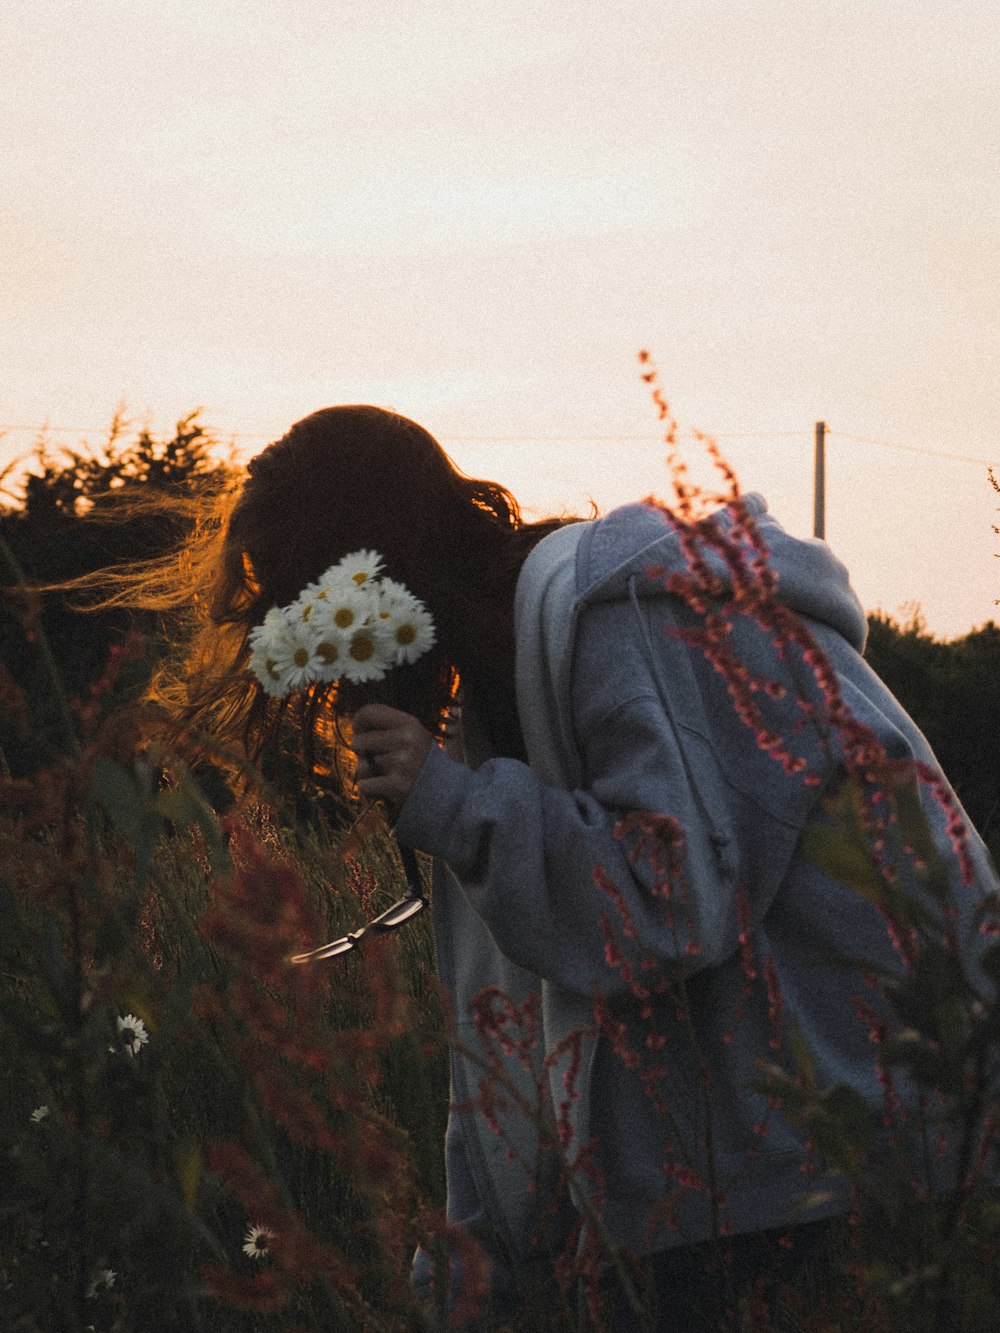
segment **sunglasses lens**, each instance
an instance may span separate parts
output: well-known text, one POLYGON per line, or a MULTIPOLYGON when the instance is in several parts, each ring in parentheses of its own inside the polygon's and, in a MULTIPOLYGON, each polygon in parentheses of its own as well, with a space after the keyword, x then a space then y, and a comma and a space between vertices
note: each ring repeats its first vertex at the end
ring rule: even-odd
POLYGON ((426 906, 426 899, 419 897, 409 897, 401 900, 385 911, 371 923, 372 928, 383 930, 393 929, 409 920, 420 912, 426 906))

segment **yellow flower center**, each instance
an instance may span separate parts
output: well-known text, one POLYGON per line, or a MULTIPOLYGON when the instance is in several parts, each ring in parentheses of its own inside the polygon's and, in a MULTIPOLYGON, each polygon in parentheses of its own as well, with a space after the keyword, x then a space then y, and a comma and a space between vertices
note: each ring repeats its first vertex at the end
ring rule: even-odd
POLYGON ((334 643, 323 641, 316 646, 316 652, 318 656, 324 664, 329 665, 337 661, 339 654, 338 646, 334 643))
POLYGON ((276 681, 280 679, 280 673, 277 668, 277 662, 269 658, 266 662, 266 669, 269 676, 276 681))
POLYGON ((307 664, 310 656, 308 650, 304 648, 298 648, 293 655, 293 660, 296 666, 303 669, 307 664))
POLYGON ((361 663, 367 661, 374 655, 375 645, 372 636, 363 630, 353 636, 350 647, 350 653, 353 658, 361 663))
POLYGON ((366 582, 369 576, 368 571, 357 571, 352 577, 354 583, 360 587, 362 585, 366 582))
POLYGON ((347 629, 352 625, 355 619, 355 613, 350 607, 340 607, 335 613, 334 620, 338 627, 342 629, 347 629))
POLYGON ((413 643, 417 636, 416 628, 411 624, 407 623, 403 623, 397 628, 395 636, 397 642, 402 646, 407 646, 413 643))

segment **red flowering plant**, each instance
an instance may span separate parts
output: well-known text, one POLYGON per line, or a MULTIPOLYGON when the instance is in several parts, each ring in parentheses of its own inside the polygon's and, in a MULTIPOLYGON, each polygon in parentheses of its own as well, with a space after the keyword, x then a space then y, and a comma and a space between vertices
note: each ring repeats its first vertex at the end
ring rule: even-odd
MULTIPOLYGON (((802 837, 802 851, 817 869, 875 906, 895 955, 893 967, 874 968, 863 956, 817 959, 815 965, 852 970, 856 980, 855 1017, 867 1030, 883 1103, 877 1114, 852 1087, 821 1079, 811 1051, 786 1012, 778 971, 742 892, 738 896, 744 986, 723 1042, 738 1040, 742 1008, 755 1000, 767 1015, 771 1035, 757 1059, 767 1110, 753 1131, 762 1143, 773 1115, 782 1114, 799 1127, 813 1151, 816 1166, 848 1181, 854 1202, 827 1298, 830 1319, 851 1311, 864 1327, 986 1329, 1000 1297, 994 1262, 1000 1238, 996 1102, 1000 1057, 998 895, 985 890, 972 906, 960 891, 975 880, 968 826, 957 800, 937 768, 919 759, 893 757, 847 704, 830 660, 805 623, 779 599, 763 535, 715 443, 696 432, 723 477, 720 495, 705 498, 688 482, 673 416, 648 356, 642 355, 643 373, 664 424, 675 502, 659 508, 684 553, 685 571, 663 575, 665 588, 692 614, 674 633, 709 662, 759 749, 806 788, 820 786, 796 743, 808 726, 836 762, 802 837), (774 677, 751 671, 736 646, 747 623, 770 639, 774 677), (941 811, 950 849, 950 866, 930 828, 928 806, 941 811)), ((712 1172, 711 1051, 698 1050, 690 1023, 692 1000, 685 979, 659 980, 651 959, 645 976, 618 953, 608 927, 609 957, 647 1019, 653 1020, 652 996, 673 988, 677 1021, 689 1025, 694 1062, 705 1084, 705 1154, 668 1140, 667 1171, 674 1184, 661 1209, 669 1218, 691 1190, 710 1196, 716 1236, 726 1235, 725 1202, 712 1172), (690 1168, 694 1159, 708 1162, 703 1174, 690 1168)), ((697 947, 685 933, 684 831, 666 816, 629 816, 617 830, 653 874, 680 952, 697 947)), ((657 1109, 669 1120, 669 1087, 657 1058, 667 1041, 651 1024, 641 1049, 625 1049, 607 1005, 598 998, 597 1019, 625 1064, 636 1069, 657 1109)), ((614 917, 623 913, 613 887, 598 873, 614 917)))

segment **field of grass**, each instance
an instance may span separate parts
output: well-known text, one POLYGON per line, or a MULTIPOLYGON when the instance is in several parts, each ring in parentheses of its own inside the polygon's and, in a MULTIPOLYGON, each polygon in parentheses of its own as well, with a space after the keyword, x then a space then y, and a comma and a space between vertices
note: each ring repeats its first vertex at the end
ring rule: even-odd
MULTIPOLYGON (((444 1133, 448 1110, 447 1001, 435 979, 429 912, 388 937, 367 936, 349 955, 301 967, 291 956, 356 928, 400 896, 405 882, 397 847, 377 817, 347 829, 253 781, 232 801, 177 756, 151 750, 141 711, 123 702, 113 670, 83 703, 65 700, 50 666, 51 708, 64 732, 62 750, 22 777, 0 765, 0 1258, 0 1328, 16 1333, 376 1333, 498 1328, 467 1281, 467 1309, 449 1310, 446 1293, 424 1308, 409 1290, 410 1257, 420 1244, 443 1263, 449 1251, 475 1280, 482 1257, 444 1218, 444 1133)), ((781 1061, 760 1073, 775 1108, 804 1130, 821 1161, 848 1179, 856 1206, 797 1284, 749 1294, 727 1317, 730 1333, 994 1333, 1000 1308, 1000 1214, 997 1089, 1000 1072, 1000 902, 985 901, 976 924, 982 946, 977 970, 957 964, 946 901, 926 910, 943 881, 904 781, 891 795, 922 894, 903 894, 872 855, 850 788, 809 855, 878 905, 911 941, 906 975, 886 993, 899 1024, 891 1035, 873 1030, 872 1056, 888 1091, 880 1125, 845 1090, 818 1084, 809 1055, 790 1035, 781 1061), (932 1143, 944 1123, 954 1127, 958 1167, 950 1188, 930 1192, 911 1170, 908 1150, 888 1154, 877 1144, 932 1143), (920 1116, 897 1118, 889 1091, 898 1074, 920 1091, 920 1116)), ((599 1330, 607 1326, 595 1282, 604 1268, 620 1274, 633 1293, 636 1329, 653 1327, 644 1317, 642 1265, 602 1241, 596 1217, 596 1249, 562 1254, 552 1283, 502 1327, 513 1332, 599 1330)), ((0 677, 8 730, 23 712, 29 749, 31 703, 0 677)), ((484 1067, 483 1103, 505 1095, 501 1074, 484 1067)), ((720 1230, 714 1255, 725 1283, 727 1236, 720 1230)), ((563 1161, 570 1188, 581 1162, 563 1161)))
MULTIPOLYGON (((428 915, 343 957, 306 967, 289 964, 289 955, 349 931, 400 895, 403 872, 390 837, 373 826, 345 852, 345 833, 291 824, 259 796, 250 796, 219 817, 184 770, 154 771, 128 716, 110 714, 66 761, 27 780, 0 780, 0 997, 4 1056, 0 1086, 3 1234, 0 1244, 0 1327, 21 1333, 97 1330, 400 1330, 448 1326, 446 1312, 420 1311, 408 1289, 409 1259, 417 1242, 439 1247, 444 1236, 442 1144, 447 1105, 446 1008, 435 982, 428 915)), ((860 1214, 807 1308, 790 1293, 744 1316, 746 1329, 986 1330, 995 1327, 1000 1207, 983 1178, 994 1158, 995 1109, 985 1095, 1000 1040, 998 1011, 979 1013, 951 976, 932 977, 926 966, 910 997, 910 1030, 924 1023, 922 1077, 975 1121, 976 1151, 961 1198, 941 1205, 906 1191, 881 1162, 858 1161, 858 1195, 880 1203, 869 1228, 860 1214), (945 1052, 939 1039, 945 1030, 961 1045, 945 1052)), ((835 1158, 858 1127, 851 1109, 801 1077, 775 1076, 775 1088, 835 1158)), ((570 1288, 562 1304, 524 1312, 515 1327, 596 1328, 570 1288)))

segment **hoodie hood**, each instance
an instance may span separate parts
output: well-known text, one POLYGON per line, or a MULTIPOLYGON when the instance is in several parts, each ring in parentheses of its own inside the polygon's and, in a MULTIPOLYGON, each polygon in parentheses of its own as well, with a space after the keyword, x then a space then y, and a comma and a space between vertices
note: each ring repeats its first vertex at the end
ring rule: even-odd
MULTIPOLYGON (((653 506, 643 503, 628 504, 585 526, 578 543, 576 569, 577 593, 581 606, 636 595, 640 597, 663 596, 665 579, 672 573, 687 574, 688 566, 677 535, 653 506), (649 568, 657 567, 657 574, 651 578, 649 568)), ((768 563, 776 577, 778 600, 799 615, 824 623, 842 635, 859 652, 863 651, 867 635, 867 617, 843 566, 823 540, 793 538, 768 511, 765 499, 755 492, 742 497, 768 551, 768 563)), ((731 587, 730 572, 716 552, 705 550, 707 562, 726 587, 731 587)), ((723 527, 731 527, 731 516, 724 510, 719 515, 723 527)))

